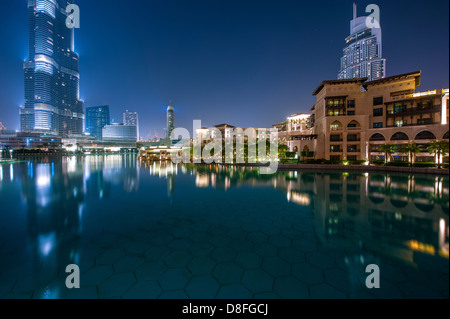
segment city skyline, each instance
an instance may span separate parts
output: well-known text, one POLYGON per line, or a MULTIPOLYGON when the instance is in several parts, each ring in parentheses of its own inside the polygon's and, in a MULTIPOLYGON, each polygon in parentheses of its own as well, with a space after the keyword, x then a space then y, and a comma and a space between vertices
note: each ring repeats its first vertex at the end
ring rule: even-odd
MULTIPOLYGON (((117 38, 103 37, 105 30, 92 18, 109 19, 116 11, 118 2, 112 1, 108 7, 100 9, 100 5, 81 0, 76 2, 81 8, 81 28, 76 31, 76 51, 80 53, 80 95, 86 107, 110 104, 113 118, 119 118, 124 109, 134 109, 141 117, 141 135, 145 138, 152 137, 155 131, 162 137, 165 124, 166 101, 172 99, 177 107, 177 126, 189 127, 193 119, 201 119, 207 126, 223 122, 232 122, 241 126, 269 126, 282 120, 284 115, 308 111, 314 102, 311 92, 321 80, 336 78, 344 39, 348 34, 348 22, 351 18, 351 2, 329 3, 329 10, 318 10, 317 4, 307 4, 304 10, 316 13, 307 18, 297 5, 287 0, 284 6, 269 2, 258 2, 258 7, 232 2, 225 5, 219 1, 207 6, 202 0, 189 5, 183 1, 173 2, 179 5, 172 13, 176 22, 168 29, 160 28, 161 20, 169 14, 167 4, 144 4, 145 8, 152 7, 151 14, 161 13, 161 17, 154 21, 156 33, 147 36, 161 42, 135 41, 133 47, 153 54, 142 55, 141 60, 130 50, 123 50, 129 42, 120 36, 137 26, 119 27, 113 23, 109 26, 117 32, 117 38), (118 54, 121 64, 128 65, 129 72, 117 64, 116 76, 110 76, 111 55, 99 51, 96 42, 104 43, 105 39, 109 41, 111 52, 121 44, 118 54), (198 31, 195 36, 179 26, 189 20, 188 31, 198 31), (305 53, 305 42, 316 49, 305 53), (213 20, 222 11, 226 15, 218 21, 213 20), (306 57, 311 58, 315 52, 313 62, 304 64, 306 57), (272 17, 271 24, 262 23, 266 17, 272 17), (160 70, 168 66, 170 71, 163 75, 160 70), (200 18, 197 23, 192 23, 192 17, 200 18), (317 33, 321 35, 317 41, 312 39, 317 33), (161 55, 170 51, 170 58, 161 55), (334 26, 327 29, 326 21, 334 26), (179 51, 168 50, 179 46, 179 51), (315 69, 314 73, 301 71, 315 69), (164 38, 164 34, 177 36, 164 38), (137 62, 129 62, 132 56, 137 62), (162 43, 160 51, 155 48, 162 43), (139 68, 141 61, 145 67, 139 68), (148 72, 153 68, 156 72, 148 72)), ((448 16, 441 15, 448 3, 442 1, 434 7, 411 1, 392 4, 379 0, 383 30, 384 57, 389 59, 387 76, 418 69, 424 70, 424 76, 420 90, 448 87, 448 49, 440 50, 433 59, 425 59, 424 47, 430 42, 445 48, 448 41, 448 16), (415 48, 400 55, 398 48, 411 42, 411 34, 420 40, 415 48), (406 21, 418 19, 419 14, 422 18, 416 25, 407 24, 411 32, 403 35, 406 21)), ((23 105, 23 75, 7 61, 17 60, 20 55, 17 48, 27 44, 27 37, 16 36, 13 46, 4 52, 5 73, 0 77, 0 85, 11 89, 2 90, 3 110, 12 110, 1 115, 0 121, 10 129, 19 129, 18 105, 23 105), (17 81, 21 76, 22 82, 17 90, 17 81)), ((26 3, 6 4, 13 14, 8 21, 22 30, 26 20, 26 3)), ((358 16, 365 15, 364 8, 370 2, 358 1, 358 16)), ((131 19, 131 13, 127 7, 124 14, 131 19)), ((134 29, 139 36, 142 31, 134 29)), ((139 12, 132 12, 139 18, 139 12)))

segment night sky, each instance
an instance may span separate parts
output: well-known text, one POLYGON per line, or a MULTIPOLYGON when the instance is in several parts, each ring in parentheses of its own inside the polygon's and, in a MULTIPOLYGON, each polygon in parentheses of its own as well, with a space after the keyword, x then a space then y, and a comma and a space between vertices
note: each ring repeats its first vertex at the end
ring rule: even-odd
MULTIPOLYGON (((80 94, 86 106, 109 104, 114 122, 122 122, 122 112, 126 109, 140 112, 141 136, 164 135, 166 107, 171 99, 176 111, 175 126, 192 129, 192 119, 201 119, 204 126, 227 123, 244 127, 268 127, 285 119, 288 115, 299 112, 307 112, 314 103, 312 92, 322 80, 337 79, 345 36, 349 36, 349 23, 352 17, 352 1, 246 0, 77 0, 81 13, 81 28, 76 31, 76 50, 80 56, 80 94)), ((371 0, 358 2, 358 16, 365 15, 365 7, 371 3, 379 4, 381 11, 381 25, 383 33, 383 55, 387 60, 387 76, 422 69, 422 84, 419 90, 449 88, 449 0, 371 0)), ((19 129, 19 106, 24 103, 22 62, 27 58, 27 0, 1 0, 0 21, 0 120, 11 130, 19 129)))

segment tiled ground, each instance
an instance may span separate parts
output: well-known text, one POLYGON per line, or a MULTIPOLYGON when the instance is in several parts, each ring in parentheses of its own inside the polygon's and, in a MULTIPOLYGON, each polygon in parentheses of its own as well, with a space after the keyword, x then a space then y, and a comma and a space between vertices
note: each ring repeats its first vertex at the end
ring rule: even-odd
POLYGON ((64 287, 65 273, 58 273, 57 278, 44 285, 45 279, 40 283, 33 277, 9 282, 3 273, 0 283, 0 298, 199 298, 235 298, 239 299, 254 298, 334 298, 448 298, 448 267, 446 277, 441 277, 449 261, 442 260, 442 273, 429 270, 425 280, 418 276, 417 271, 387 258, 376 257, 381 270, 381 289, 368 290, 364 285, 365 279, 364 267, 360 262, 361 258, 375 258, 349 241, 344 245, 331 246, 321 244, 317 241, 308 214, 292 223, 290 215, 276 217, 269 222, 253 220, 250 225, 237 219, 227 219, 227 223, 214 222, 206 227, 187 216, 167 216, 163 219, 146 217, 147 222, 131 233, 124 233, 116 227, 102 232, 102 236, 81 243, 80 257, 81 277, 81 289, 68 290, 64 287), (37 283, 42 285, 39 290, 33 290, 37 283))

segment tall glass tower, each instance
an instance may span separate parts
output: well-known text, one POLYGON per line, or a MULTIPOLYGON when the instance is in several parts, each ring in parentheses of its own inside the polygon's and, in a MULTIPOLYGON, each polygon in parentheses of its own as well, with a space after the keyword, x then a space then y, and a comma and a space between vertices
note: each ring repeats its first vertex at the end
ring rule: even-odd
POLYGON ((88 107, 86 109, 86 133, 88 133, 92 136, 97 140, 102 140, 102 129, 107 125, 111 124, 110 118, 110 114, 109 105, 104 105, 106 106, 88 107))
POLYGON ((346 43, 341 60, 341 67, 338 75, 338 79, 368 78, 368 81, 384 78, 386 73, 386 59, 382 58, 382 36, 381 27, 377 28, 369 28, 366 24, 367 17, 357 17, 357 11, 356 4, 354 4, 353 20, 350 23, 350 35, 345 39, 346 43))
POLYGON ((126 110, 123 114, 123 124, 129 126, 136 126, 137 134, 137 140, 141 139, 140 138, 139 131, 139 120, 138 113, 133 111, 126 110))
POLYGON ((174 113, 174 107, 169 105, 167 108, 167 138, 170 139, 171 134, 174 129, 175 114, 174 113))
POLYGON ((74 29, 69 29, 66 25, 66 7, 74 0, 28 0, 29 47, 29 59, 24 63, 25 83, 25 104, 20 110, 21 132, 28 132, 45 133, 64 137, 83 133, 83 124, 85 116, 83 112, 83 103, 79 98, 79 56, 74 50, 74 29))

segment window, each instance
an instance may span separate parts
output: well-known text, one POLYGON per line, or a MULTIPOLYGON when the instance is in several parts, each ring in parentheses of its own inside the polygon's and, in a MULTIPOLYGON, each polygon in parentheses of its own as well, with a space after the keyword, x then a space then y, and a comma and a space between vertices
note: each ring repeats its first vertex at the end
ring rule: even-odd
POLYGON ((422 125, 433 124, 433 119, 431 118, 427 118, 423 119, 418 119, 417 122, 418 125, 422 125))
POLYGON ((335 135, 330 135, 330 141, 342 141, 341 136, 342 135, 337 135, 333 134, 335 135))
POLYGON ((383 103, 383 97, 377 97, 373 99, 373 104, 374 106, 378 105, 382 105, 383 103))
POLYGON ((376 122, 378 123, 373 123, 373 128, 383 128, 383 122, 376 122))
POLYGON ((355 100, 348 100, 347 103, 347 108, 355 108, 355 100))
POLYGON ((350 128, 356 128, 357 126, 357 124, 355 123, 350 123, 350 125, 349 123, 347 127, 350 128))
POLYGON ((341 160, 341 156, 337 155, 330 155, 330 161, 339 161, 341 160))
MULTIPOLYGON (((348 157, 347 155, 347 160, 350 161, 357 161, 357 157, 359 156, 356 155, 349 155, 348 157)), ((349 184, 348 186, 350 186, 349 184)))
POLYGON ((405 126, 407 125, 407 121, 405 120, 397 120, 399 121, 395 121, 394 126, 399 127, 405 126))
POLYGON ((379 116, 383 116, 383 108, 376 108, 378 109, 374 109, 373 112, 373 116, 375 117, 379 116))
POLYGON ((347 115, 351 116, 349 115, 355 115, 355 111, 347 111, 347 115))

